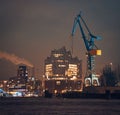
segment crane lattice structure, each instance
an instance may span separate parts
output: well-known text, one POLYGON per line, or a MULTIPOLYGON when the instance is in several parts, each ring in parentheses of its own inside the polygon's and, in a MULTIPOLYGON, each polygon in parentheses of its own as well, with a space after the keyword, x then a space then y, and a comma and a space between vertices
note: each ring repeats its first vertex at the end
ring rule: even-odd
POLYGON ((98 86, 99 84, 99 83, 98 79, 94 79, 96 78, 95 75, 94 64, 95 66, 95 56, 97 55, 101 55, 101 50, 98 49, 94 42, 96 40, 94 39, 99 40, 101 39, 101 37, 93 35, 89 29, 86 23, 83 18, 82 19, 81 13, 79 14, 75 17, 73 26, 72 31, 72 35, 71 33, 72 37, 73 37, 76 31, 77 25, 79 25, 80 31, 82 35, 82 38, 84 42, 87 52, 86 55, 87 53, 87 68, 85 77, 84 82, 84 83, 86 87, 89 86, 98 86), (85 34, 85 32, 88 32, 88 35, 85 34), (83 30, 86 29, 88 31, 83 30), (84 29, 83 28, 84 25, 84 29))

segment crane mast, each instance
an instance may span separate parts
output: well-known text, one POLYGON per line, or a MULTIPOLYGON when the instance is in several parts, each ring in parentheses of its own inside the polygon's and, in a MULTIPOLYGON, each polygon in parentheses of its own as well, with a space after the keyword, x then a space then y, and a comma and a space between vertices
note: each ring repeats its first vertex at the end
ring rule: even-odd
POLYGON ((98 79, 94 79, 96 78, 95 75, 94 64, 95 66, 95 56, 97 55, 101 55, 101 50, 98 49, 94 42, 95 38, 96 40, 100 40, 101 38, 92 34, 84 20, 81 15, 81 13, 79 14, 75 17, 73 26, 71 36, 72 34, 72 38, 73 37, 76 31, 77 27, 77 25, 79 26, 81 34, 82 34, 82 38, 84 42, 86 50, 87 50, 87 68, 86 75, 84 81, 85 86, 98 86, 99 84, 99 83, 98 79), (86 29, 88 33, 88 39, 85 34, 85 30, 83 30, 86 29), (83 25, 84 25, 84 29, 83 29, 83 25))

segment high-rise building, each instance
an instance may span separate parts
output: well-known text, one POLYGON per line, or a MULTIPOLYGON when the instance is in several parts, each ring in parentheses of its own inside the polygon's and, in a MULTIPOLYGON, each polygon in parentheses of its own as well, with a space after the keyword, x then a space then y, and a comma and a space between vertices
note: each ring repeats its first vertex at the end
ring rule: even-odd
MULTIPOLYGON (((65 47, 61 47, 63 48, 53 50, 51 51, 51 55, 45 59, 45 80, 46 78, 45 84, 45 88, 49 88, 48 90, 51 90, 50 88, 49 85, 53 86, 53 90, 54 88, 55 92, 59 89, 60 93, 61 91, 67 89, 65 88, 71 89, 75 90, 81 89, 81 85, 80 87, 82 80, 82 61, 80 60, 76 57, 72 57, 72 55, 70 51, 67 51, 65 47), (77 86, 77 89, 76 89, 75 85, 78 84, 79 88, 77 86), (60 87, 58 88, 58 85, 60 87), (54 87, 57 87, 57 89, 56 88, 54 87), (75 83, 72 83, 73 82, 75 83), (69 85, 69 88, 68 87, 69 85)), ((54 91, 51 91, 53 92, 54 92, 54 91)))
POLYGON ((19 65, 17 71, 17 76, 13 77, 10 77, 8 82, 9 86, 9 92, 13 92, 14 93, 19 91, 22 92, 26 92, 27 90, 26 84, 28 81, 28 73, 27 66, 25 65, 19 65))
POLYGON ((27 82, 28 76, 28 71, 26 66, 24 65, 20 65, 18 68, 17 76, 26 80, 27 82))

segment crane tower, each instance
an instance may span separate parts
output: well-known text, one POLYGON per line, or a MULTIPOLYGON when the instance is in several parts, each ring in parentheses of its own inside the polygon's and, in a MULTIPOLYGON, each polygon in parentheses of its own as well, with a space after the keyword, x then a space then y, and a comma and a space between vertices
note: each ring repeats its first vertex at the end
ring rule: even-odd
POLYGON ((98 86, 99 84, 99 82, 97 78, 96 79, 95 69, 94 71, 95 60, 95 56, 97 55, 101 55, 101 50, 98 49, 94 42, 96 40, 94 39, 99 40, 101 39, 101 37, 93 35, 89 29, 86 23, 83 18, 82 19, 81 13, 79 14, 75 17, 73 26, 72 31, 72 35, 71 33, 72 37, 73 37, 76 31, 77 25, 79 26, 81 34, 82 34, 82 38, 84 42, 85 46, 85 47, 87 51, 86 56, 87 54, 87 68, 85 77, 84 81, 85 87, 90 86, 98 86), (88 32, 88 35, 87 35, 84 33, 88 32), (83 27, 84 25, 84 29, 83 27))

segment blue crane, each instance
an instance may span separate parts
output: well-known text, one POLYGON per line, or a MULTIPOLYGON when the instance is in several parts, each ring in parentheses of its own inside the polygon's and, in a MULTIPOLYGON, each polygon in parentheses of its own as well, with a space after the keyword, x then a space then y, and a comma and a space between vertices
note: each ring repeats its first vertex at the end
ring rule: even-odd
POLYGON ((99 40, 101 39, 101 37, 93 35, 89 29, 87 25, 81 15, 81 13, 79 14, 75 17, 72 31, 72 35, 71 33, 72 37, 73 37, 76 31, 77 26, 78 24, 82 35, 82 38, 84 42, 87 52, 87 70, 86 74, 87 72, 86 76, 87 78, 91 78, 90 79, 89 85, 92 85, 93 83, 92 76, 94 72, 94 61, 95 61, 94 59, 95 55, 101 55, 101 50, 98 50, 98 49, 94 42, 96 40, 94 39, 99 40), (88 33, 88 37, 86 37, 85 32, 84 30, 85 29, 86 29, 88 33), (83 28, 82 25, 82 24, 84 25, 84 29, 83 28))

